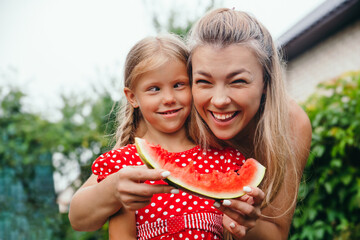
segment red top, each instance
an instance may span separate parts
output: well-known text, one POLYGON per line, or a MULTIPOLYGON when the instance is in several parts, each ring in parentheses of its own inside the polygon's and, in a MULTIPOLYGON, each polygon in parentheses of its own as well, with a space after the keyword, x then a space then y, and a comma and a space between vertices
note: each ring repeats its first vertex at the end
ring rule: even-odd
MULTIPOLYGON (((150 239, 222 239, 222 213, 213 207, 214 200, 207 199, 195 196, 180 190, 180 194, 157 194, 153 195, 150 205, 136 211, 137 238, 141 240, 150 239)), ((245 157, 237 150, 230 148, 220 150, 215 149, 202 150, 197 146, 189 150, 183 152, 171 153, 172 157, 168 161, 173 161, 184 166, 192 161, 196 171, 207 173, 216 170, 223 172, 239 169, 245 160, 245 157)), ((98 176, 98 183, 112 173, 116 172, 125 166, 143 165, 134 145, 128 145, 121 148, 107 152, 102 155, 95 160, 92 166, 93 173, 98 176)), ((162 181, 145 181, 149 184, 168 184, 162 181)))

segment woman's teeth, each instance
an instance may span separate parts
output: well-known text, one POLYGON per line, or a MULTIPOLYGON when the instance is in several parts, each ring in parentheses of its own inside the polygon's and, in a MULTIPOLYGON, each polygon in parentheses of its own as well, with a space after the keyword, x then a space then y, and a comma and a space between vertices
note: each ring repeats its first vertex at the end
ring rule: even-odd
POLYGON ((212 112, 213 115, 216 119, 221 120, 226 120, 232 118, 235 114, 237 112, 227 113, 216 113, 212 112))

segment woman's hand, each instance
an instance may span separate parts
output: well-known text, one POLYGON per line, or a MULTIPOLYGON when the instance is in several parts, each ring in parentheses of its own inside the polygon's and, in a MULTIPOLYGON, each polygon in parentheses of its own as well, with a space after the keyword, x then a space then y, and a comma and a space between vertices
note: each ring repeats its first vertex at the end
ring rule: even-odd
POLYGON ((136 210, 144 207, 150 204, 152 196, 155 194, 164 193, 177 193, 180 191, 168 185, 162 185, 160 184, 152 185, 144 183, 147 180, 151 181, 155 181, 164 179, 170 175, 170 172, 163 170, 148 169, 146 166, 127 166, 122 169, 116 173, 116 177, 112 178, 114 182, 115 190, 115 196, 125 209, 130 210, 136 210))
POLYGON ((260 207, 265 195, 261 189, 257 188, 244 187, 244 190, 247 194, 237 199, 225 200, 222 202, 222 206, 219 202, 215 202, 214 206, 218 209, 224 213, 223 221, 223 225, 236 239, 240 239, 246 235, 247 231, 254 227, 256 223, 256 220, 260 217, 261 213, 260 207))

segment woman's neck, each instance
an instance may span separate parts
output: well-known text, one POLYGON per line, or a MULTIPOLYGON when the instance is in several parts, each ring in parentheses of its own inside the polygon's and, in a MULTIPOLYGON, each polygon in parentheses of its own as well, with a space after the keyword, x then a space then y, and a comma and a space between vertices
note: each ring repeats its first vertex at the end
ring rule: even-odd
POLYGON ((257 123, 257 122, 254 118, 243 130, 227 143, 237 149, 243 153, 246 158, 255 157, 254 148, 255 148, 254 144, 254 140, 257 123))
POLYGON ((158 144, 163 148, 169 151, 170 152, 181 152, 192 148, 196 145, 191 141, 189 140, 186 134, 185 129, 182 129, 178 131, 173 133, 166 133, 155 131, 148 130, 143 137, 145 139, 150 143, 154 144, 158 144))

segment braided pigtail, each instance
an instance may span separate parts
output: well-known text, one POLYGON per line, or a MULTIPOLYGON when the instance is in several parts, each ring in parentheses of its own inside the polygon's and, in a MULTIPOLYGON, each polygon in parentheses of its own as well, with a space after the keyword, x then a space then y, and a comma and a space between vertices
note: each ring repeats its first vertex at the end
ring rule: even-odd
POLYGON ((116 132, 115 139, 116 137, 116 142, 114 148, 115 149, 119 148, 126 145, 134 143, 134 140, 139 126, 140 118, 140 112, 138 108, 134 109, 131 104, 127 103, 126 104, 120 111, 117 117, 117 121, 119 125, 116 132))

